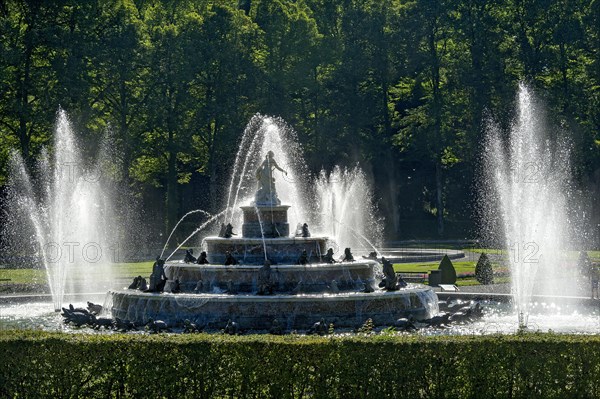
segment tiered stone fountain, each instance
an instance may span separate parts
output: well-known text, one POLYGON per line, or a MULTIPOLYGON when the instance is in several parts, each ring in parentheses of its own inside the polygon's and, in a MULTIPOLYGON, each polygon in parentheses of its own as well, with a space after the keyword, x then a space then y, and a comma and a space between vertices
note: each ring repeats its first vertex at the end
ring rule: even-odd
POLYGON ((337 327, 348 328, 359 326, 371 318, 376 325, 392 325, 397 319, 411 315, 425 320, 438 312, 437 295, 427 286, 414 284, 388 291, 378 288, 381 268, 376 260, 366 259, 326 263, 327 237, 311 237, 309 233, 290 235, 287 212, 291 205, 282 205, 275 188, 274 169, 284 172, 273 159, 273 153, 269 152, 256 172, 258 187, 254 200, 250 205, 241 207, 243 214, 242 237, 226 234, 222 237, 207 237, 204 242, 210 264, 186 263, 182 261, 165 263, 164 270, 168 280, 163 293, 142 292, 134 290, 111 291, 113 317, 144 323, 151 319, 161 319, 172 325, 180 324, 187 319, 206 328, 222 328, 230 320, 236 321, 241 329, 262 330, 271 328, 275 321, 288 330, 307 329, 321 318, 337 327), (227 254, 233 256, 239 264, 225 266, 227 254), (298 262, 305 250, 306 261, 298 262), (176 286, 177 293, 171 293, 176 286))

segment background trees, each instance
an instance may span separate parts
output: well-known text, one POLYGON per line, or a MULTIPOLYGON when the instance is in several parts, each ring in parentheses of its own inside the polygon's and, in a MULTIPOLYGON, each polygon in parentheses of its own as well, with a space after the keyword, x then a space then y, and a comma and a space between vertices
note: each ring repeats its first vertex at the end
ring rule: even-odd
MULTIPOLYGON (((388 238, 467 237, 472 226, 473 179, 487 113, 494 113, 502 123, 510 123, 517 83, 523 79, 533 85, 550 108, 555 122, 568 128, 575 144, 575 166, 579 185, 593 197, 600 187, 600 4, 599 0, 462 0, 458 1, 390 0, 234 0, 169 2, 165 1, 110 0, 100 2, 9 0, 0 2, 0 186, 6 183, 7 160, 12 149, 20 151, 26 159, 34 160, 52 136, 52 122, 59 105, 67 110, 90 146, 110 127, 120 154, 118 179, 124 187, 157 215, 156 231, 169 229, 184 212, 199 207, 216 212, 243 127, 255 112, 280 116, 296 128, 311 172, 359 162, 372 178, 379 205, 386 218, 388 238)), ((593 218, 600 218, 597 205, 593 218)))

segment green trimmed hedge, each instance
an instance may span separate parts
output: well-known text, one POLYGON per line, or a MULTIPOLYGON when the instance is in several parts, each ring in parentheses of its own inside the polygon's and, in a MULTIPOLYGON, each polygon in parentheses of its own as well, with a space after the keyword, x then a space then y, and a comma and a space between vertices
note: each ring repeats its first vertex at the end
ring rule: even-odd
POLYGON ((550 398, 597 397, 600 392, 600 337, 541 334, 474 337, 363 336, 341 337, 263 336, 185 335, 94 335, 12 331, 2 331, 0 337, 0 397, 120 398, 125 397, 158 398, 400 398, 550 398))

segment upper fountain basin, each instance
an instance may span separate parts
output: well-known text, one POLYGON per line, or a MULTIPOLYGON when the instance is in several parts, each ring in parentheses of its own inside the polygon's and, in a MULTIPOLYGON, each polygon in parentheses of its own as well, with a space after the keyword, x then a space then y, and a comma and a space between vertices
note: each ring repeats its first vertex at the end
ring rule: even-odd
POLYGON ((296 264, 303 250, 306 250, 310 262, 316 262, 326 251, 326 247, 327 237, 288 237, 270 238, 266 239, 245 237, 240 238, 234 237, 230 238, 212 237, 207 237, 204 241, 208 255, 208 259, 211 264, 224 264, 227 252, 231 253, 240 263, 249 264, 262 265, 265 260, 265 252, 268 259, 274 264, 296 264))

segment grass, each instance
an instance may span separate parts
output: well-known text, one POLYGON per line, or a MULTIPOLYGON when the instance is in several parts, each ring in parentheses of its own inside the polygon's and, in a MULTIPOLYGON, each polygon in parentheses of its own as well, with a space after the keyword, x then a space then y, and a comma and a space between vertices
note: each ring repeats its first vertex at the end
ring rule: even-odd
MULTIPOLYGON (((591 261, 596 262, 600 262, 600 251, 587 251, 587 253, 591 261)), ((567 255, 568 259, 578 259, 579 257, 579 251, 569 251, 567 255)))
MULTIPOLYGON (((484 248, 463 248, 464 252, 465 251, 476 253, 483 253, 495 255, 506 255, 509 251, 504 249, 484 248)), ((591 250, 587 251, 588 255, 592 261, 596 262, 600 262, 600 250, 591 250)), ((567 251, 567 259, 574 260, 578 259, 580 251, 567 251)))
POLYGON ((506 250, 502 249, 486 248, 465 248, 463 250, 475 253, 483 253, 497 255, 502 255, 506 253, 506 250))
MULTIPOLYGON (((430 271, 438 268, 439 263, 435 262, 429 262, 427 263, 408 263, 394 264, 394 270, 397 272, 418 272, 426 274, 430 271)), ((453 262, 457 275, 468 273, 474 273, 476 262, 468 261, 464 261, 462 262, 453 262)), ((470 277, 457 278, 457 286, 478 285, 479 283, 474 277, 468 276, 470 277)))
MULTIPOLYGON (((482 285, 474 278, 458 278, 457 281, 456 285, 459 286, 467 286, 482 285)), ((496 277, 495 275, 494 280, 494 284, 497 284, 510 283, 510 278, 508 277, 496 277)))
MULTIPOLYGON (((427 263, 406 263, 394 264, 394 268, 396 272, 416 272, 427 273, 431 270, 435 270, 439 267, 439 262, 429 262, 427 263)), ((474 272, 475 268, 476 262, 472 261, 463 261, 461 262, 453 262, 455 269, 457 274, 463 273, 474 272)))
MULTIPOLYGON (((46 283, 46 272, 42 269, 20 269, 0 268, 0 280, 7 279, 11 281, 0 281, 0 284, 5 283, 18 284, 41 283, 46 283)), ((111 270, 115 278, 122 279, 129 279, 139 275, 147 277, 151 274, 153 261, 147 262, 136 262, 111 264, 111 270)), ((102 270, 92 271, 93 274, 104 272, 102 270)), ((88 269, 85 273, 90 273, 88 269)))
POLYGON ((140 262, 126 263, 114 264, 113 270, 117 270, 117 277, 124 278, 132 278, 136 276, 140 275, 144 277, 149 277, 152 271, 153 261, 148 261, 146 262, 140 262))
MULTIPOLYGON (((426 274, 430 271, 438 268, 439 262, 429 262, 427 263, 408 263, 394 264, 394 268, 396 272, 418 272, 426 274)), ((477 261, 463 261, 461 262, 453 262, 457 275, 466 274, 474 274, 477 261)), ((474 275, 465 277, 458 277, 456 285, 461 286, 481 285, 475 278, 474 275)), ((510 281, 509 277, 501 277, 495 276, 494 283, 507 283, 510 281)), ((493 264, 493 267, 498 268, 501 266, 493 264)))
MULTIPOLYGON (((7 279, 11 281, 0 281, 0 284, 5 283, 23 284, 34 283, 46 283, 46 274, 44 270, 40 269, 18 269, 0 268, 0 280, 7 279)), ((151 273, 153 261, 146 262, 137 262, 113 264, 111 268, 115 278, 124 279, 130 279, 136 276, 140 275, 147 278, 151 273)), ((411 263, 395 264, 394 268, 396 272, 416 272, 427 273, 431 270, 437 269, 439 263, 433 262, 427 263, 411 263)), ((461 262, 453 262, 457 274, 474 272, 476 263, 471 261, 465 261, 461 262)), ((467 277, 459 280, 459 285, 473 285, 478 283, 474 278, 467 277)))
MULTIPOLYGON (((5 283, 23 284, 36 283, 46 283, 46 277, 45 271, 40 269, 20 269, 0 268, 0 280, 0 284, 5 283), (11 281, 1 281, 8 278, 11 281)), ((140 275, 146 277, 150 277, 153 261, 142 262, 119 263, 111 265, 111 270, 115 278, 124 279, 131 279, 136 276, 140 275)), ((394 264, 394 268, 396 272, 418 272, 426 274, 431 270, 437 269, 439 262, 418 262, 416 263, 406 263, 394 264)), ((457 274, 474 273, 476 261, 453 262, 457 274)), ((501 249, 485 248, 469 248, 464 250, 476 253, 484 253, 501 255, 507 252, 501 249)), ((474 285, 478 284, 474 277, 469 277, 458 278, 458 285, 474 285)), ((588 251, 588 255, 593 262, 600 262, 600 251, 588 251)), ((579 251, 570 251, 567 258, 575 260, 579 257, 579 251)), ((495 282, 503 282, 504 278, 496 278, 495 282)))
POLYGON ((0 280, 7 279, 11 281, 0 281, 0 284, 5 283, 25 284, 37 282, 42 283, 46 281, 46 276, 44 270, 36 269, 0 269, 0 280))

